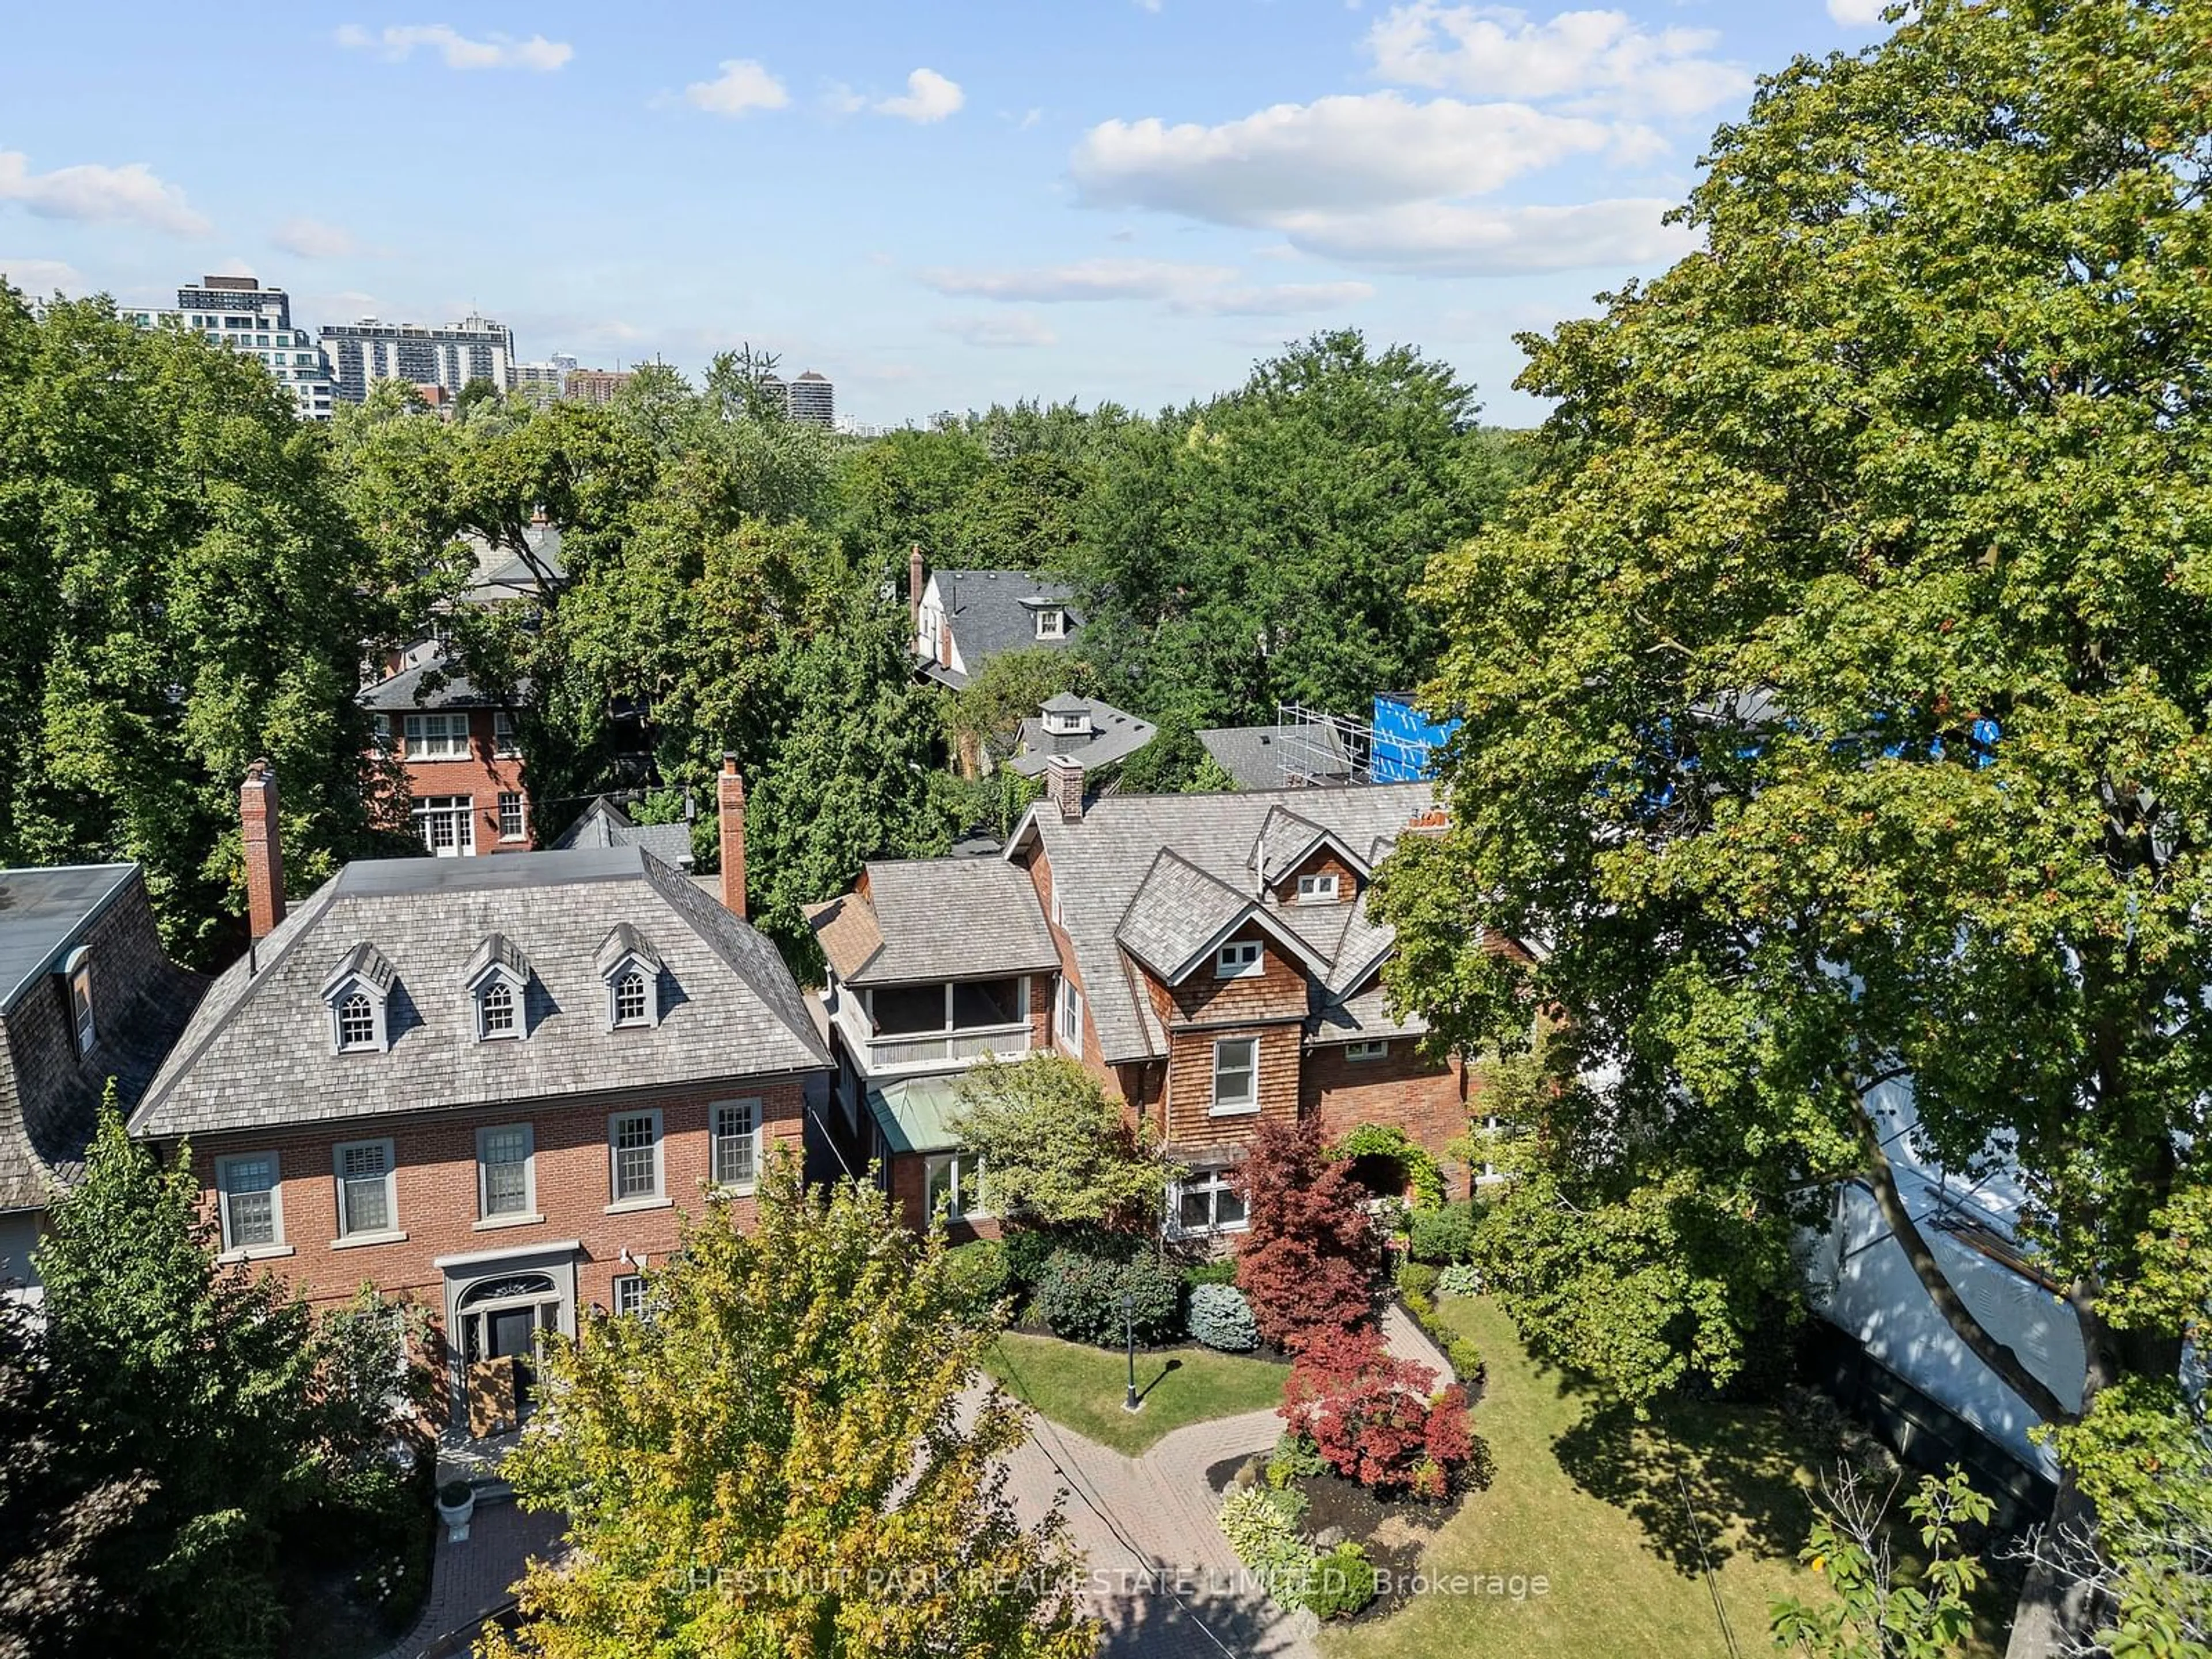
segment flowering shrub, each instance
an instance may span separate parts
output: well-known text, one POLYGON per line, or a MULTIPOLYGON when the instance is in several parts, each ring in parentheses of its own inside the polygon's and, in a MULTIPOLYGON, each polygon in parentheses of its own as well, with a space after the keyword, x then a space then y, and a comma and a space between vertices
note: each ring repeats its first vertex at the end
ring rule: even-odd
POLYGON ((1294 1353, 1318 1334, 1356 1328, 1371 1319, 1374 1287, 1381 1267, 1381 1243, 1365 1209, 1364 1191, 1352 1177, 1348 1162, 1331 1156, 1322 1144, 1316 1120, 1293 1123, 1270 1121, 1261 1126, 1237 1177, 1249 1206, 1249 1231, 1237 1255, 1237 1283, 1249 1302, 1261 1340, 1294 1353))
POLYGON ((1191 1289, 1187 1322, 1191 1338, 1209 1347, 1231 1352, 1247 1352, 1257 1347, 1260 1335, 1249 1304, 1242 1292, 1231 1285, 1206 1284, 1191 1289))
POLYGON ((1306 1345, 1293 1366, 1281 1412, 1293 1433, 1307 1437, 1336 1472, 1373 1491, 1407 1490, 1424 1498, 1441 1498, 1447 1492, 1453 1470, 1468 1462, 1474 1447, 1467 1423, 1468 1398, 1457 1383, 1433 1394, 1437 1374, 1431 1368, 1389 1355, 1378 1334, 1361 1331, 1325 1333, 1306 1345))

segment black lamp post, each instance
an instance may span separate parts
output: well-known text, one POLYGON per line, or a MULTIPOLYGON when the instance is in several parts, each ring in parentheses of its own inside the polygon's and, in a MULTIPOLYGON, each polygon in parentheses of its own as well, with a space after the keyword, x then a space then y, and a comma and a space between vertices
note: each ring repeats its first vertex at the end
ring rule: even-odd
POLYGON ((1127 1355, 1127 1382, 1123 1409, 1133 1413, 1141 1408, 1136 1386, 1134 1367, 1133 1322, 1133 1291, 1125 1288, 1121 1297, 1125 1323, 1125 1340, 1127 1355))

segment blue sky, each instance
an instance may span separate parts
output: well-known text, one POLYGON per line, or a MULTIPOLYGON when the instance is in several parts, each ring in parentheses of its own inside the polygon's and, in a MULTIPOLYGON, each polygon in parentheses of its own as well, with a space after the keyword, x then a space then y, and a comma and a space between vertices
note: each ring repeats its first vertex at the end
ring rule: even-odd
POLYGON ((1521 362, 1510 335, 1590 311, 1591 295, 1664 266, 1685 245, 1658 216, 1686 191, 1704 140, 1746 106, 1754 72, 1875 38, 1877 0, 1634 0, 1624 9, 1571 10, 1352 0, 969 0, 964 3, 505 5, 391 12, 319 3, 263 9, 119 3, 63 8, 0 2, 0 268, 18 285, 161 304, 202 271, 244 270, 289 289, 307 325, 374 316, 442 324, 475 308, 510 324, 525 359, 568 350, 594 366, 661 356, 688 371, 744 339, 834 379, 842 414, 887 424, 1026 394, 1153 408, 1230 386, 1282 341, 1340 323, 1419 344, 1476 381, 1491 418, 1525 424, 1542 411, 1509 386, 1521 362))

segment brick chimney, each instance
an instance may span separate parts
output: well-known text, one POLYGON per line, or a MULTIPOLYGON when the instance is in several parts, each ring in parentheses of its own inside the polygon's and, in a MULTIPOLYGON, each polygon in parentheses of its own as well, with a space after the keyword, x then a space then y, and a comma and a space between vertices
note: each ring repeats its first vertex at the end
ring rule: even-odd
POLYGON ((925 583, 925 565, 921 550, 917 542, 910 545, 908 586, 909 603, 911 638, 918 643, 920 640, 920 621, 925 583))
POLYGON ((745 890, 745 789, 734 752, 724 751, 722 769, 717 780, 722 902, 732 913, 741 919, 747 915, 745 890))
POLYGON ((264 757, 252 762, 241 789, 240 802, 251 939, 258 940, 270 934, 285 917, 285 899, 276 778, 270 762, 264 757))
POLYGON ((1085 769, 1080 762, 1064 756, 1054 756, 1048 760, 1045 772, 1046 797, 1058 807, 1063 823, 1079 823, 1084 816, 1084 797, 1085 769))

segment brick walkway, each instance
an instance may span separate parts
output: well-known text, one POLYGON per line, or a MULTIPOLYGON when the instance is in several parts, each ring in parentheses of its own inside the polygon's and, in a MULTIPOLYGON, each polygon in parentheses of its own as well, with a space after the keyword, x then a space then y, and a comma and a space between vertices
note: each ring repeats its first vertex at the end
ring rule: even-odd
MULTIPOLYGON (((530 1557, 545 1558, 554 1552, 564 1530, 565 1516, 553 1513, 526 1511, 509 1501, 486 1505, 480 1502, 471 1518, 468 1540, 454 1544, 442 1522, 438 1527, 431 1593, 414 1629, 383 1659, 416 1659, 445 1638, 464 1630, 507 1602, 530 1557)), ((465 1642, 455 1650, 463 1656, 471 1650, 465 1642)))

